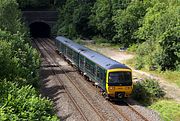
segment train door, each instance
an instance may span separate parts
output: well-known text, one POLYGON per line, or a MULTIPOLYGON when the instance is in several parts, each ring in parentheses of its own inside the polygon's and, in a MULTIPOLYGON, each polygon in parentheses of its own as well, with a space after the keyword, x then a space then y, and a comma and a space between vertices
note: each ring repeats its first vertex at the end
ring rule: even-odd
POLYGON ((105 70, 97 65, 96 70, 97 68, 97 77, 96 77, 100 87, 104 90, 105 90, 106 84, 105 70))
POLYGON ((84 72, 85 63, 85 59, 84 56, 83 56, 79 54, 79 66, 80 70, 84 72))

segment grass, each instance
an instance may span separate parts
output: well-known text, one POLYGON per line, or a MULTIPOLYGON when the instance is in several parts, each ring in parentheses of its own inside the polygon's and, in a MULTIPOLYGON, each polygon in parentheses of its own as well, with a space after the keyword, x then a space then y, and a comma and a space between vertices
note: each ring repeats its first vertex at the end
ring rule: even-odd
POLYGON ((157 76, 161 76, 159 77, 163 78, 169 82, 172 83, 176 84, 179 88, 180 86, 180 72, 176 71, 168 71, 162 72, 154 71, 150 71, 150 73, 157 74, 159 75, 157 76))
POLYGON ((174 101, 168 100, 159 100, 159 101, 155 103, 148 107, 150 108, 158 112, 159 112, 160 116, 161 116, 162 120, 167 121, 180 121, 180 103, 174 101))

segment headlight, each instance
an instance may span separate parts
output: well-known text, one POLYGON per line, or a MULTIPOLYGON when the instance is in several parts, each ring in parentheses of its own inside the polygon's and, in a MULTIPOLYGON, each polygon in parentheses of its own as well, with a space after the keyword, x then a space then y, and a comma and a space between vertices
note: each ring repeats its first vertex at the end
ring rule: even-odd
POLYGON ((114 90, 115 89, 114 86, 109 86, 108 90, 109 89, 110 90, 114 90))
POLYGON ((132 88, 128 86, 129 87, 125 87, 125 90, 130 90, 132 88))

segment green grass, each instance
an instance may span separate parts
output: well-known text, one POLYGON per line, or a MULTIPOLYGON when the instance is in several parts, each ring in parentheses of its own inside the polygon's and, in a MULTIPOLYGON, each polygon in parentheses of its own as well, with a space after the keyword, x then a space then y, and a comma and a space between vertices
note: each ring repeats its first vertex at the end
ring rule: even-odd
POLYGON ((180 121, 180 103, 174 101, 166 100, 161 100, 151 105, 150 108, 158 112, 160 115, 162 119, 162 120, 167 121, 180 121))

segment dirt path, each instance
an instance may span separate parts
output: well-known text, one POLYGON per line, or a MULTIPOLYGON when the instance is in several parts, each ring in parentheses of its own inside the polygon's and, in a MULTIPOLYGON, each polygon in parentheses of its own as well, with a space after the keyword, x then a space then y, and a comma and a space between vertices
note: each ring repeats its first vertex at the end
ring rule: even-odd
MULTIPOLYGON (((146 77, 158 80, 160 83, 161 87, 163 87, 166 93, 166 95, 164 95, 168 98, 171 98, 179 102, 180 102, 180 89, 177 85, 173 84, 171 84, 163 79, 163 78, 158 77, 153 75, 146 72, 140 71, 141 70, 136 70, 131 67, 133 71, 133 75, 134 77, 143 78, 148 78, 146 77)), ((129 54, 126 52, 121 52, 117 49, 113 49, 108 47, 97 47, 93 45, 92 47, 92 45, 88 45, 88 47, 92 49, 109 57, 113 59, 122 63, 124 63, 124 61, 131 59, 135 56, 131 54, 129 54)))

